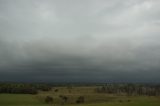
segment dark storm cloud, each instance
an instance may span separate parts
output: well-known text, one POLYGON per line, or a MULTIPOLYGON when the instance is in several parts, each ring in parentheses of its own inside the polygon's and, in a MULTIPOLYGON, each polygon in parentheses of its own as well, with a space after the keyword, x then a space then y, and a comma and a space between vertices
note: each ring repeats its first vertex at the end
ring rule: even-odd
POLYGON ((41 81, 62 82, 79 81, 98 82, 111 81, 122 82, 126 81, 131 82, 158 82, 160 73, 160 45, 159 41, 160 27, 160 18, 159 11, 160 13, 159 1, 153 0, 102 0, 28 0, 0 0, 0 81, 41 81))

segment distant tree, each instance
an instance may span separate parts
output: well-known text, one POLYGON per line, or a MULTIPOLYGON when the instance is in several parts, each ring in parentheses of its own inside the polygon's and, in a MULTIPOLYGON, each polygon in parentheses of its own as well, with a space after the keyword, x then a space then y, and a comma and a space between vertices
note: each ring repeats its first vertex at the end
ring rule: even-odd
POLYGON ((51 86, 47 85, 39 84, 33 84, 19 83, 0 83, 0 93, 6 93, 21 94, 37 94, 38 93, 38 89, 39 90, 47 91, 51 89, 51 86))
POLYGON ((95 89, 96 92, 99 93, 104 93, 119 94, 125 94, 129 96, 136 95, 143 95, 152 96, 156 96, 160 95, 160 85, 153 85, 137 84, 107 84, 104 86, 102 86, 95 89))

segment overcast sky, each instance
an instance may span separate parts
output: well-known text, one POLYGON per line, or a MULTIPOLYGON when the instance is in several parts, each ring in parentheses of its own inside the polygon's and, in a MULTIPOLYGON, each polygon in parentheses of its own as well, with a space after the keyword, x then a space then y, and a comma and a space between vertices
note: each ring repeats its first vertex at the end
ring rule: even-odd
POLYGON ((160 0, 0 0, 0 81, 17 81, 50 82, 125 82, 160 82, 160 0))

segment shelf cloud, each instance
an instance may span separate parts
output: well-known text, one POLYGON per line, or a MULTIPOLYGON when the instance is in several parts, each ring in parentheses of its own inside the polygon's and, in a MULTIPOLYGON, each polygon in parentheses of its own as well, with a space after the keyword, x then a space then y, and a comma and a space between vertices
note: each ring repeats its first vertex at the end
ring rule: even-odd
POLYGON ((4 0, 0 0, 0 81, 5 81, 48 82, 112 82, 160 82, 160 13, 160 1, 156 0, 81 0, 4 0))

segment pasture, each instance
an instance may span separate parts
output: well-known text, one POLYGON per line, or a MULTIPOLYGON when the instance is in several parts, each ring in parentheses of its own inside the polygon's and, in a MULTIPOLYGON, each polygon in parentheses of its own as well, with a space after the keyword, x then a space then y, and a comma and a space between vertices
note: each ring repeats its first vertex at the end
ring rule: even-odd
POLYGON ((0 94, 0 106, 160 106, 160 97, 158 96, 128 96, 124 94, 118 95, 114 94, 100 93, 95 92, 95 90, 96 86, 89 87, 85 86, 83 87, 55 87, 50 91, 39 91, 38 94, 33 95, 31 94, 0 94), (53 101, 50 103, 46 103, 44 99, 48 96, 53 98, 53 101), (80 97, 80 96, 84 97, 84 102, 82 103, 78 103, 76 102, 78 97, 80 97), (67 99, 64 103, 64 100, 59 96, 63 96, 67 97, 67 99))

